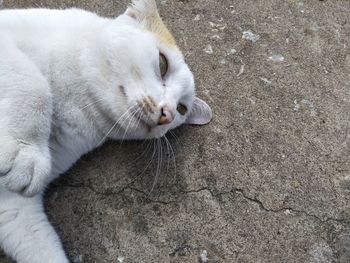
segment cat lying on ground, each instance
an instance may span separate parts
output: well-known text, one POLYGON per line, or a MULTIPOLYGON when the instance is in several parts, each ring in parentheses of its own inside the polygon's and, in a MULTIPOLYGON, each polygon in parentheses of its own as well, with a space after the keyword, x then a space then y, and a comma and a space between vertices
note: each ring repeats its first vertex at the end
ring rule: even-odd
POLYGON ((20 263, 64 263, 68 261, 57 234, 48 221, 43 209, 42 196, 44 189, 52 180, 65 171, 84 154, 100 145, 108 139, 148 139, 161 137, 168 131, 184 123, 197 124, 209 123, 212 115, 210 108, 206 103, 195 96, 193 76, 177 46, 174 39, 161 20, 154 0, 135 0, 124 14, 114 19, 104 18, 92 13, 77 9, 60 10, 37 9, 0 11, 0 198, 0 245, 7 255, 20 263))

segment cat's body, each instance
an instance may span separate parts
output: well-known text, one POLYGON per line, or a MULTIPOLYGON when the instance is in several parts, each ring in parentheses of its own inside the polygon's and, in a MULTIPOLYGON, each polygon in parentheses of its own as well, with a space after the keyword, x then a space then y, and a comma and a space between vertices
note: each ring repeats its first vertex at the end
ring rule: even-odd
MULTIPOLYGON (((52 112, 49 117, 51 121, 49 146, 51 150, 52 161, 54 160, 51 173, 54 177, 68 169, 81 155, 95 148, 107 132, 100 127, 108 127, 105 123, 94 125, 90 124, 91 115, 98 115, 94 122, 107 122, 103 115, 99 113, 99 106, 92 103, 97 99, 87 94, 90 88, 83 83, 87 80, 82 76, 84 68, 88 67, 81 59, 85 46, 96 41, 96 33, 92 28, 90 32, 81 30, 88 25, 94 25, 98 28, 97 23, 105 24, 107 19, 102 18, 90 13, 78 9, 61 10, 31 9, 33 10, 6 10, 0 12, 0 34, 8 37, 0 38, 0 45, 9 45, 11 49, 15 46, 17 50, 12 51, 27 57, 24 57, 33 69, 38 71, 31 81, 36 82, 47 82, 42 85, 46 94, 40 91, 41 99, 46 103, 48 108, 52 108, 52 112), (80 19, 80 25, 72 24, 75 19, 80 19), (43 19, 37 23, 31 23, 38 17, 43 19), (24 28, 22 23, 29 25, 24 28), (40 32, 35 34, 32 32, 40 32)), ((17 96, 24 101, 18 103, 26 103, 33 90, 27 89, 17 96)), ((2 49, 6 54, 9 60, 13 60, 14 55, 6 52, 6 49, 2 49)), ((16 79, 21 72, 13 72, 16 79)), ((28 67, 22 73, 27 73, 28 67)), ((7 96, 6 90, 2 95, 7 96)), ((22 59, 19 63, 24 63, 22 59)))
POLYGON ((7 254, 20 263, 64 263, 68 262, 57 235, 49 223, 43 211, 42 194, 45 188, 52 180, 65 171, 83 155, 109 139, 146 139, 163 136, 168 130, 184 123, 204 124, 211 119, 210 108, 202 101, 194 97, 194 84, 192 74, 189 70, 171 35, 160 20, 153 0, 135 1, 125 14, 115 19, 107 19, 79 9, 61 10, 35 9, 29 10, 0 10, 0 197, 0 244, 7 254))

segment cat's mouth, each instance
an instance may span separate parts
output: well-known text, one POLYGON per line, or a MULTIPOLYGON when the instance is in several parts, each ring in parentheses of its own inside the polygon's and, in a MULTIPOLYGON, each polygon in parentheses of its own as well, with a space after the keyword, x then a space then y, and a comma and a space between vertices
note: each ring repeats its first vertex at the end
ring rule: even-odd
POLYGON ((163 136, 166 132, 161 124, 160 126, 148 118, 147 116, 146 119, 140 118, 139 120, 139 124, 137 128, 137 129, 141 129, 146 133, 144 136, 149 139, 154 138, 158 138, 163 136))
POLYGON ((166 108, 165 109, 166 112, 163 115, 163 110, 157 115, 155 108, 152 111, 147 109, 143 104, 134 106, 131 113, 131 118, 132 118, 131 122, 133 123, 130 127, 138 134, 143 134, 142 136, 149 138, 155 138, 162 137, 166 131, 169 126, 167 125, 171 122, 167 122, 168 118, 166 108), (162 118, 166 118, 165 122, 162 118))

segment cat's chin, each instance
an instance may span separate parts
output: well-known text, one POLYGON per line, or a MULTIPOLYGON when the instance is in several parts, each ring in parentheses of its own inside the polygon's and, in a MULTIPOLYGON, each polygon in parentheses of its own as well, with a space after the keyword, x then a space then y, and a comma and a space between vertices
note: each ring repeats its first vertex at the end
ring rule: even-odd
MULTIPOLYGON (((128 134, 126 137, 128 139, 144 140, 161 138, 162 137, 166 134, 168 130, 163 127, 159 126, 139 125, 138 129, 130 132, 128 134)), ((117 137, 116 138, 112 138, 117 140, 121 138, 117 137)))
POLYGON ((154 139, 162 137, 166 134, 167 130, 164 126, 154 125, 156 124, 150 124, 147 122, 141 119, 139 122, 138 126, 138 130, 137 132, 139 135, 140 139, 154 139))
POLYGON ((160 126, 156 126, 151 128, 150 128, 145 135, 145 139, 155 139, 163 137, 167 132, 167 130, 163 128, 158 127, 160 126))

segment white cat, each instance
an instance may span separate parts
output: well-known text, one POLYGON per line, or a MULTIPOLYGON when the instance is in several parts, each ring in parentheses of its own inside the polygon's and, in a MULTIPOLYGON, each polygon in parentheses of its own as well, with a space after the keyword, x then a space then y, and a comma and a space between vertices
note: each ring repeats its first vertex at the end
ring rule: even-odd
POLYGON ((167 131, 184 123, 203 124, 210 122, 212 114, 208 104, 195 97, 193 76, 171 35, 160 19, 154 0, 135 0, 124 14, 115 19, 102 18, 92 13, 76 9, 60 10, 37 9, 0 11, 0 177, 0 245, 9 256, 20 263, 64 263, 68 261, 57 235, 43 211, 42 194, 45 188, 52 180, 65 171, 84 154, 95 148, 108 139, 149 139, 163 136, 167 131))

